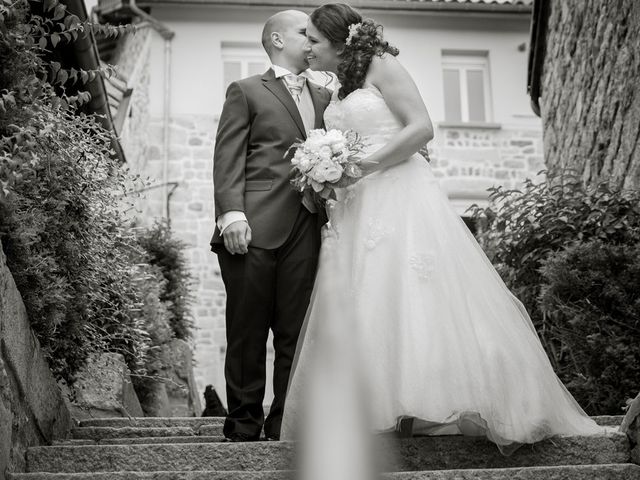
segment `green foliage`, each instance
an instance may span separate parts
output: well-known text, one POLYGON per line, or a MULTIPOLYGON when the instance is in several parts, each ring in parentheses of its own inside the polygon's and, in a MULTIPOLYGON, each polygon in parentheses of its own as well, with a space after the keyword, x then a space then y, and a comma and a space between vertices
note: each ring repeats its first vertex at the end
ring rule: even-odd
POLYGON ((640 297, 637 292, 640 285, 640 243, 615 245, 600 239, 594 239, 584 243, 577 243, 549 257, 543 262, 541 270, 543 282, 539 303, 549 335, 562 340, 560 352, 563 367, 561 373, 568 387, 588 410, 615 413, 620 413, 621 400, 636 396, 640 382, 640 297))
MULTIPOLYGON (((491 205, 485 209, 474 207, 474 217, 480 228, 479 241, 510 289, 522 300, 529 312, 556 371, 582 405, 586 405, 591 413, 620 413, 618 408, 631 393, 622 386, 616 387, 614 377, 609 378, 610 370, 600 373, 595 369, 577 369, 576 364, 586 357, 588 342, 575 342, 576 335, 588 338, 599 331, 598 325, 606 324, 608 318, 614 318, 630 329, 634 328, 634 318, 621 313, 622 299, 614 309, 613 304, 600 312, 587 302, 580 303, 580 315, 585 315, 590 320, 578 321, 570 328, 569 313, 575 305, 570 297, 558 296, 554 305, 548 296, 559 292, 560 273, 549 270, 562 259, 577 259, 569 253, 586 245, 593 249, 596 241, 613 248, 627 249, 636 246, 640 232, 640 191, 625 191, 613 189, 604 182, 594 186, 584 186, 580 178, 571 171, 549 174, 547 181, 539 185, 527 180, 521 190, 506 190, 500 187, 491 190, 491 205), (595 318, 606 313, 609 317, 603 317, 596 322, 595 318), (585 375, 582 381, 575 380, 579 375, 585 375), (606 389, 617 388, 615 392, 606 389)), ((588 267, 594 269, 582 279, 592 282, 605 279, 609 273, 604 264, 593 261, 588 267)), ((612 350, 626 344, 611 330, 603 336, 612 350)), ((636 388, 640 381, 635 369, 619 370, 620 375, 627 375, 636 388)), ((630 269, 621 277, 640 286, 640 278, 630 269)), ((565 263, 562 267, 572 271, 581 267, 572 263, 565 263)), ((640 343, 636 346, 631 355, 639 355, 640 343)), ((631 269, 632 262, 625 262, 625 268, 631 269)))
POLYGON ((186 339, 190 338, 193 325, 190 308, 193 299, 190 290, 192 279, 190 275, 186 258, 183 252, 186 245, 182 242, 172 237, 169 226, 165 223, 157 222, 153 227, 141 233, 138 240, 146 252, 148 263, 157 267, 166 281, 160 296, 161 301, 166 302, 169 306, 170 321, 175 337, 179 339, 186 339))
MULTIPOLYGON (((174 275, 173 292, 183 292, 176 307, 172 306, 175 297, 167 296, 167 283, 160 268, 150 265, 130 220, 123 214, 125 189, 135 182, 118 164, 111 151, 111 134, 102 127, 95 116, 82 114, 77 107, 90 99, 87 92, 67 93, 74 83, 86 83, 105 72, 75 71, 61 76, 61 65, 53 61, 45 49, 76 38, 89 27, 66 13, 66 8, 56 0, 46 0, 40 5, 44 16, 34 14, 27 1, 0 0, 0 235, 9 266, 22 296, 35 333, 56 376, 72 381, 74 374, 90 354, 108 351, 122 353, 133 374, 152 375, 163 368, 163 357, 157 353, 174 336, 172 327, 173 309, 180 314, 185 336, 188 316, 183 272, 174 275), (54 31, 63 37, 57 41, 54 31)), ((179 248, 164 231, 164 243, 179 248)))

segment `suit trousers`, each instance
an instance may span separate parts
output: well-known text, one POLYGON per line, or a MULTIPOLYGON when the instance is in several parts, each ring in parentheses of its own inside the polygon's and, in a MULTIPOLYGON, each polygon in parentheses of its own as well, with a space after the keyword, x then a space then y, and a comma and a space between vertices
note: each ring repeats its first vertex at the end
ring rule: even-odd
POLYGON ((241 433, 258 439, 264 423, 264 432, 267 437, 278 438, 289 376, 300 330, 305 317, 314 283, 320 245, 318 216, 310 213, 302 204, 291 232, 284 244, 275 249, 248 248, 248 253, 243 255, 232 255, 222 246, 216 249, 227 296, 226 311, 226 325, 227 345, 225 365, 228 411, 223 430, 225 436, 235 433, 241 433), (275 353, 273 387, 275 397, 265 421, 263 403, 265 393, 267 340, 270 328, 272 330, 275 353))

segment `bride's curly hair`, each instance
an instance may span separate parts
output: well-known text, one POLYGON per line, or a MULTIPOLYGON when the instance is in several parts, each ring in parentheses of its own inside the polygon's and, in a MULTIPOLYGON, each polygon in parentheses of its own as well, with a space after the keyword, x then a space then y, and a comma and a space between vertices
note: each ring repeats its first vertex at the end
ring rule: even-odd
POLYGON ((337 76, 341 86, 338 96, 341 100, 355 90, 363 86, 372 58, 388 53, 394 56, 398 55, 399 50, 383 40, 382 31, 382 26, 369 19, 365 19, 349 5, 338 3, 323 5, 311 12, 310 19, 314 26, 329 40, 333 47, 340 51, 341 60, 337 68, 337 76), (360 24, 356 29, 355 24, 360 24), (346 45, 348 37, 350 41, 346 45))

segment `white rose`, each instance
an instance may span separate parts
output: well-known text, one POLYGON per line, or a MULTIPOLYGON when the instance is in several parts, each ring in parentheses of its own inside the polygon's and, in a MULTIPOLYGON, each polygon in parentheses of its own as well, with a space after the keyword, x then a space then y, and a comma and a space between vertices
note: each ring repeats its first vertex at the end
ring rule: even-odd
POLYGON ((331 159, 333 155, 332 149, 328 146, 325 145, 320 148, 318 152, 318 156, 323 160, 331 160, 331 159))
POLYGON ((344 142, 345 139, 343 134, 340 130, 334 129, 330 129, 332 130, 327 131, 325 137, 328 143, 331 144, 335 143, 344 142))
POLYGON ((330 148, 334 154, 338 154, 344 152, 346 149, 346 145, 344 141, 333 143, 332 143, 330 148))
POLYGON ((332 183, 338 181, 341 177, 343 172, 343 168, 338 164, 330 160, 322 160, 319 164, 315 166, 309 174, 311 178, 317 182, 322 183, 328 182, 332 183))
POLYGON ((315 138, 308 138, 304 143, 304 151, 309 154, 317 153, 319 150, 324 144, 321 139, 315 138))

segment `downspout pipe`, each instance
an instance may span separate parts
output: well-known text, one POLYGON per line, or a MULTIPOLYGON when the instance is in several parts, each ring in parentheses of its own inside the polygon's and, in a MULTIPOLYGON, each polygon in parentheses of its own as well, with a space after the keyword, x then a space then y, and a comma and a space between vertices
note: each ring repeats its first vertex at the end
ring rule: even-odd
POLYGON ((546 47, 546 39, 549 10, 548 0, 535 0, 533 10, 530 35, 530 46, 528 64, 528 75, 527 88, 530 99, 531 108, 535 114, 539 117, 541 116, 540 99, 542 92, 542 85, 541 85, 546 47))
MULTIPOLYGON (((97 114, 102 126, 113 134, 111 145, 120 163, 125 163, 125 156, 122 148, 117 138, 118 133, 115 129, 107 98, 106 88, 104 83, 104 79, 101 75, 97 75, 95 79, 87 84, 87 89, 91 95, 91 99, 88 105, 90 111, 97 114)), ((96 42, 93 33, 89 30, 75 40, 72 45, 78 68, 85 70, 95 70, 100 68, 100 62, 96 42)), ((88 14, 83 0, 68 0, 64 2, 69 12, 75 15, 82 21, 87 21, 88 14)))

